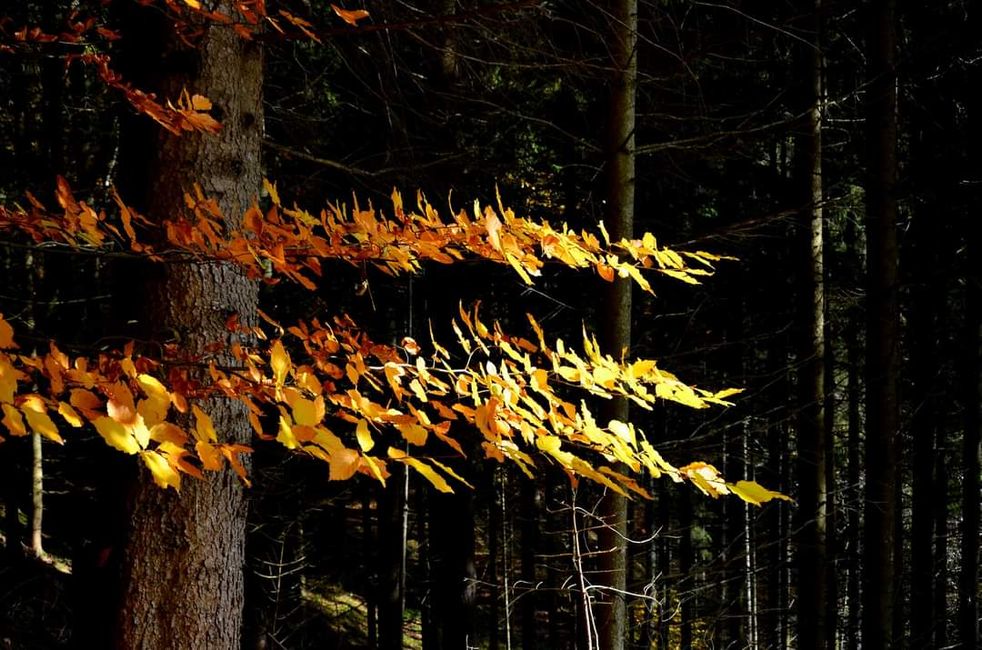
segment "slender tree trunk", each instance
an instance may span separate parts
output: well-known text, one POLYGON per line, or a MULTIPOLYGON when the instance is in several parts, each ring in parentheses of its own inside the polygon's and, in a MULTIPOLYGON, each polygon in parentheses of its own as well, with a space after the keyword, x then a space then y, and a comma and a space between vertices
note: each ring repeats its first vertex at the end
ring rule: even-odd
MULTIPOLYGON (((982 339, 982 280, 977 270, 968 274, 966 284, 965 330, 964 353, 964 376, 961 382, 965 388, 964 409, 962 502, 961 551, 961 565, 958 594, 958 628, 962 648, 977 648, 979 644, 978 600, 979 584, 979 567, 980 447, 980 436, 982 397, 980 382, 982 375, 980 368, 980 343, 982 339)), ((982 250, 982 240, 975 232, 969 236, 969 260, 978 260, 982 250)))
MULTIPOLYGON (((238 478, 228 469, 199 481, 185 480, 181 494, 158 489, 143 471, 132 496, 129 538, 123 557, 123 589, 116 636, 118 646, 132 648, 201 648, 237 650, 240 646, 244 596, 243 585, 246 503, 238 478)), ((229 25, 203 23, 200 43, 190 51, 152 11, 127 6, 133 12, 125 30, 134 66, 145 65, 162 72, 162 78, 146 81, 165 98, 175 98, 183 89, 209 97, 224 128, 216 135, 189 134, 177 137, 158 131, 148 141, 145 127, 124 136, 121 168, 129 167, 131 185, 123 187, 154 220, 171 218, 185 210, 183 193, 197 183, 209 197, 214 197, 232 228, 258 192, 261 180, 260 145, 262 134, 262 61, 260 45, 240 39, 229 25)), ((205 358, 214 343, 230 344, 232 337, 224 326, 229 313, 237 313, 246 329, 254 324, 258 297, 257 285, 228 263, 201 262, 165 266, 147 289, 147 322, 157 340, 178 337, 181 343, 179 362, 205 358)), ((226 442, 247 442, 251 436, 245 405, 227 399, 213 398, 198 401, 226 442)), ((215 10, 232 15, 232 2, 212 2, 215 10)), ((230 365, 234 360, 219 352, 216 362, 230 365)))
POLYGON ((30 542, 31 554, 36 558, 42 558, 44 554, 42 538, 44 479, 42 438, 37 432, 31 435, 32 449, 31 496, 31 535, 30 542))
MULTIPOLYGON (((507 542, 503 534, 502 506, 505 495, 502 490, 499 494, 498 477, 499 468, 494 468, 488 472, 488 488, 487 547, 488 556, 487 571, 490 596, 488 630, 488 650, 499 650, 499 602, 506 592, 500 585, 502 581, 499 577, 499 553, 507 542), (499 538, 501 543, 499 547, 499 538)), ((502 561, 500 573, 506 576, 508 569, 507 564, 502 561)))
MULTIPOLYGON (((910 613, 911 647, 928 648, 933 646, 933 629, 939 622, 934 619, 933 605, 934 575, 937 566, 934 548, 936 518, 934 501, 948 502, 944 495, 936 491, 935 460, 938 416, 937 393, 939 347, 937 341, 938 314, 945 291, 937 273, 936 215, 941 207, 936 200, 920 207, 912 227, 911 279, 914 286, 909 320, 910 358, 913 396, 910 451, 913 495, 912 500, 910 590, 910 613)), ((918 149, 922 174, 932 179, 932 170, 939 162, 931 157, 932 132, 922 127, 918 149)), ((939 198, 946 189, 935 185, 927 193, 939 198)))
MULTIPOLYGON (((613 241, 633 238, 635 190, 635 110, 637 75, 637 0, 613 0, 611 8, 612 33, 611 47, 614 66, 609 113, 606 226, 613 241)), ((627 630, 626 592, 627 580, 627 500, 609 491, 603 498, 598 513, 604 523, 598 534, 598 546, 602 551, 596 583, 610 588, 595 608, 599 646, 605 650, 621 650, 625 645, 627 630)), ((619 278, 604 288, 598 338, 603 351, 619 359, 622 352, 631 350, 631 280, 619 278)), ((602 423, 614 419, 626 422, 629 417, 628 400, 619 399, 606 402, 601 412, 602 423)))
MULTIPOLYGON (((679 570, 680 576, 687 581, 679 584, 694 585, 694 579, 692 572, 694 564, 694 555, 692 539, 693 511, 690 492, 681 489, 677 494, 678 504, 680 537, 679 546, 679 570)), ((684 593, 685 589, 679 588, 679 593, 682 600, 680 608, 680 628, 679 635, 681 648, 691 648, 693 639, 693 625, 695 589, 690 589, 691 593, 684 593)))
POLYGON ((538 636, 536 615, 539 598, 537 587, 536 554, 539 547, 542 507, 541 493, 536 482, 532 480, 523 480, 520 484, 520 518, 519 522, 521 546, 520 553, 521 573, 523 588, 518 597, 521 621, 521 641, 523 649, 536 649, 538 636))
POLYGON ((897 206, 894 194, 897 174, 896 53, 895 0, 873 0, 869 7, 868 24, 867 155, 866 208, 867 259, 867 346, 866 385, 867 390, 865 524, 863 570, 863 647, 867 650, 877 650, 894 647, 893 622, 896 596, 894 555, 897 514, 896 494, 899 420, 898 389, 899 360, 898 356, 899 326, 897 291, 897 206))
POLYGON ((379 523, 378 576, 379 583, 377 604, 378 608, 379 642, 379 650, 397 650, 403 647, 403 630, 405 579, 402 571, 405 548, 403 542, 403 513, 407 506, 405 490, 405 467, 394 467, 392 476, 385 487, 381 488, 379 508, 379 523))
POLYGON ((825 305, 823 247, 824 225, 822 163, 822 76, 823 58, 821 54, 820 23, 821 0, 815 0, 811 10, 810 43, 803 47, 803 59, 807 73, 806 120, 797 143, 800 196, 804 207, 800 215, 797 240, 802 262, 799 290, 797 359, 798 367, 797 445, 798 451, 799 518, 797 541, 797 615, 799 648, 819 650, 825 648, 827 637, 827 496, 826 455, 828 434, 825 415, 825 305))
MULTIPOLYGON (((851 306, 847 313, 846 336, 846 356, 847 376, 846 380, 847 404, 847 465, 846 469, 849 503, 846 534, 843 545, 845 551, 848 577, 846 590, 847 606, 845 634, 847 650, 856 650, 859 646, 861 607, 860 593, 861 589, 861 515, 862 491, 860 486, 861 476, 861 441, 860 437, 862 426, 861 371, 862 355, 860 338, 862 330, 861 318, 857 306, 851 306)), ((856 223, 851 217, 847 220, 845 237, 847 249, 852 251, 852 271, 857 282, 862 274, 856 223)))

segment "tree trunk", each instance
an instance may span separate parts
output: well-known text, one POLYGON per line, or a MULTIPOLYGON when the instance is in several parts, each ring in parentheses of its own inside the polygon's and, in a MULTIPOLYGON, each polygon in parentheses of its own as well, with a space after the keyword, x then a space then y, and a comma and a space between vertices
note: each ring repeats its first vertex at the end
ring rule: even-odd
MULTIPOLYGON (((157 488, 143 471, 132 495, 129 540, 123 558, 123 587, 116 639, 120 647, 239 649, 242 623, 246 502, 240 482, 228 468, 198 481, 185 479, 181 494, 157 488)), ((259 45, 240 39, 229 25, 202 24, 202 37, 196 48, 188 51, 153 12, 133 7, 125 32, 138 62, 164 72, 149 84, 165 98, 174 98, 182 89, 208 96, 223 127, 218 135, 189 134, 178 137, 159 131, 148 141, 145 128, 123 136, 122 164, 134 185, 127 187, 153 220, 171 218, 184 210, 183 193, 198 183, 206 195, 216 199, 229 225, 234 227, 258 191, 261 182, 260 147, 262 132, 262 59, 259 45)), ((157 340, 178 338, 180 358, 172 362, 203 361, 213 343, 232 343, 224 321, 236 312, 246 328, 254 324, 258 298, 257 285, 228 263, 199 262, 164 266, 147 289, 147 319, 157 340)), ((197 403, 210 416, 225 442, 245 443, 251 438, 245 405, 227 399, 210 397, 197 403)), ((212 2, 215 10, 231 15, 233 2, 212 2)), ((221 365, 233 362, 221 352, 215 360, 221 365)))
MULTIPOLYGON (((964 409, 963 456, 961 554, 961 567, 958 592, 958 626, 962 648, 975 648, 979 646, 978 598, 979 584, 979 542, 980 436, 982 397, 980 390, 980 346, 982 339, 982 281, 977 270, 969 271, 966 283, 966 292, 964 358, 964 374, 962 383, 965 388, 964 409)), ((969 236, 968 260, 977 260, 982 251, 982 241, 976 232, 969 236)))
POLYGON ((868 48, 866 225, 867 241, 867 346, 866 385, 867 390, 865 522, 863 570, 863 647, 867 650, 877 650, 894 647, 893 622, 895 599, 894 549, 897 517, 896 486, 898 475, 897 441, 899 428, 898 387, 899 360, 898 356, 899 328, 897 293, 897 206, 894 194, 897 174, 896 55, 895 0, 875 0, 870 4, 868 48))
POLYGON ((827 526, 826 459, 827 437, 825 411, 825 306, 823 246, 822 117, 822 65, 820 25, 821 0, 816 0, 810 12, 810 42, 802 48, 806 82, 805 103, 807 109, 805 122, 797 140, 799 196, 803 207, 799 216, 798 249, 802 264, 799 286, 797 361, 798 368, 797 443, 798 452, 799 518, 797 541, 797 615, 799 647, 803 649, 823 650, 827 637, 827 526))
POLYGON ((519 520, 521 547, 520 554, 522 589, 517 600, 520 612, 521 637, 522 649, 536 649, 538 636, 536 614, 539 597, 537 586, 536 556, 539 545, 541 524, 539 520, 543 512, 541 495, 536 480, 522 480, 520 484, 520 513, 519 520))
POLYGON ((378 630, 379 646, 380 650, 397 650, 403 647, 403 621, 405 597, 405 577, 403 573, 403 563, 405 551, 403 525, 404 512, 408 506, 406 502, 406 468, 394 467, 388 484, 381 488, 378 512, 379 520, 379 547, 377 555, 378 587, 378 630))
MULTIPOLYGON (((842 547, 845 551, 848 576, 846 590, 847 609, 845 630, 846 646, 847 650, 856 650, 859 646, 861 611, 860 593, 861 589, 861 507, 862 492, 860 488, 861 472, 861 361, 861 317, 857 306, 853 305, 847 310, 846 342, 847 442, 846 482, 849 487, 847 495, 851 506, 848 510, 845 538, 842 547)), ((857 282, 862 275, 858 236, 855 220, 848 218, 845 231, 846 250, 852 251, 851 268, 857 282)))
POLYGON ((437 650, 454 650, 466 648, 470 645, 477 645, 475 635, 476 627, 475 614, 477 590, 476 586, 474 497, 471 492, 464 491, 454 494, 443 494, 432 491, 430 495, 431 515, 432 552, 434 556, 435 572, 433 583, 435 638, 432 647, 437 650))
MULTIPOLYGON (((613 241, 633 238, 635 190, 635 111, 637 76, 637 32, 638 10, 637 0, 613 0, 611 8, 612 33, 611 46, 614 68, 609 113, 606 226, 613 241)), ((596 620, 599 646, 605 650, 619 650, 624 647, 627 631, 626 589, 627 585, 627 502, 625 498, 608 491, 602 500, 598 512, 604 524, 598 531, 598 548, 602 550, 596 584, 608 587, 593 613, 596 620)), ((630 280, 619 278, 604 287, 598 334, 601 350, 619 359, 623 351, 630 352, 631 336, 632 289, 630 280)), ((602 424, 614 419, 626 422, 629 417, 628 400, 617 399, 606 402, 600 412, 602 424)))

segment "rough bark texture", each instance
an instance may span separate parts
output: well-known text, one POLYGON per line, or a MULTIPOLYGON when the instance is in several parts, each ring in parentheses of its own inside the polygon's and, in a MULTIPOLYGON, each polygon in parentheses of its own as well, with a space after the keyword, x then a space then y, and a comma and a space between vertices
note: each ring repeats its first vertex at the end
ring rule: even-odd
MULTIPOLYGON (((246 501, 239 480, 228 470, 200 481, 186 480, 181 494, 158 489, 144 472, 132 496, 129 542, 123 557, 123 591, 116 638, 120 648, 239 648, 242 619, 246 501)), ((183 193, 198 183, 206 195, 216 199, 230 223, 236 221, 257 193, 262 178, 259 156, 262 126, 262 62, 259 47, 241 40, 228 26, 206 25, 196 50, 186 50, 158 23, 154 32, 127 33, 128 38, 148 38, 136 47, 149 48, 154 41, 162 50, 162 71, 157 87, 163 96, 172 97, 183 88, 210 97, 223 128, 217 136, 192 134, 177 138, 161 132, 147 151, 131 150, 126 157, 128 165, 146 164, 144 207, 152 219, 174 218, 184 209, 183 193)), ((167 360, 175 363, 203 361, 209 345, 230 340, 224 324, 230 313, 239 313, 242 324, 251 325, 257 306, 258 288, 231 265, 212 263, 168 264, 146 289, 147 322, 156 341, 176 341, 179 358, 167 360)), ((250 437, 245 406, 223 399, 207 399, 197 403, 210 415, 224 442, 246 442, 250 437)), ((153 24, 152 17, 136 14, 130 27, 153 24)), ((229 13, 231 2, 212 3, 218 11, 229 13)), ((231 361, 219 354, 218 363, 231 361)))
MULTIPOLYGON (((635 111, 637 76, 637 32, 638 8, 636 0, 615 0, 611 7, 612 38, 611 49, 615 69, 612 82, 609 118, 607 208, 604 222, 613 241, 633 238, 635 191, 635 111)), ((627 631, 626 603, 624 594, 627 586, 627 503, 624 497, 608 492, 602 500, 598 512, 604 523, 598 534, 598 547, 601 551, 599 571, 595 583, 610 589, 594 609, 599 647, 609 650, 617 650, 624 647, 627 631)), ((630 350, 632 301, 630 280, 618 279, 604 287, 598 337, 602 350, 618 359, 623 350, 630 350)), ((614 419, 627 422, 629 415, 627 400, 609 400, 600 411, 602 423, 614 419)))
POLYGON ((894 554, 897 514, 896 492, 899 416, 897 380, 899 369, 898 343, 899 327, 897 291, 897 207, 895 193, 897 171, 896 54, 895 1, 876 0, 870 3, 868 48, 866 225, 867 239, 867 363, 866 368, 867 412, 863 603, 863 647, 869 650, 894 647, 892 623, 895 599, 895 577, 894 554))
POLYGON ((825 306, 823 250, 822 109, 822 58, 819 39, 821 2, 816 0, 811 10, 809 29, 811 43, 805 46, 802 58, 806 84, 803 103, 807 107, 806 118, 797 142, 800 195, 803 204, 798 223, 798 248, 802 263, 798 288, 798 390, 797 427, 799 498, 797 546, 797 613, 799 647, 818 649, 826 646, 827 584, 827 526, 826 459, 827 437, 825 411, 825 306))

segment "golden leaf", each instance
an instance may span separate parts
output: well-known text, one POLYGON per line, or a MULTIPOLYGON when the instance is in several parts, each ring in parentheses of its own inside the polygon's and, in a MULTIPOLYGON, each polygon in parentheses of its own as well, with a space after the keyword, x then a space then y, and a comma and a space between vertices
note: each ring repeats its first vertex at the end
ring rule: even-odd
POLYGON ((289 355, 282 344, 281 340, 276 340, 272 345, 270 357, 270 365, 273 370, 275 383, 278 388, 282 386, 291 367, 291 361, 289 355))
POLYGON ((108 445, 128 454, 135 454, 142 450, 133 433, 113 418, 105 416, 99 416, 92 422, 97 431, 104 439, 108 445))
POLYGON ((12 404, 4 403, 1 406, 4 413, 4 418, 0 421, 5 425, 12 435, 17 436, 26 436, 28 432, 23 421, 21 414, 12 404))
POLYGON ((217 442, 217 435, 211 417, 196 405, 191 405, 192 412, 195 417, 195 423, 194 434, 197 440, 203 442, 217 442))
POLYGON ((0 349, 13 349, 19 347, 14 343, 13 336, 13 329, 0 313, 0 349))
POLYGON ((329 480, 346 480, 352 477, 358 469, 360 464, 361 458, 358 452, 352 449, 344 448, 340 448, 331 452, 330 461, 329 480))
POLYGON ((155 451, 143 451, 140 454, 144 463, 150 471, 154 481, 160 488, 172 487, 175 491, 179 491, 181 478, 179 473, 170 465, 165 457, 155 451))
POLYGON ((732 493, 747 502, 758 506, 773 499, 779 499, 794 502, 791 498, 778 492, 770 490, 753 481, 740 480, 734 484, 727 484, 732 493))

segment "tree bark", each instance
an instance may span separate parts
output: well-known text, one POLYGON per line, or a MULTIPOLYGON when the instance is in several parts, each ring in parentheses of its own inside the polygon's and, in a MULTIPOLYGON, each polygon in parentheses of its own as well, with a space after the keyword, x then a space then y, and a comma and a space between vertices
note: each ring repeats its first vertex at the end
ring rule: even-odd
POLYGON ((897 203, 894 195, 897 175, 896 51, 895 0, 873 0, 868 17, 867 158, 866 205, 867 260, 867 284, 866 385, 867 391, 865 521, 863 570, 863 648, 877 650, 894 647, 893 622, 896 595, 894 557, 897 511, 895 486, 898 476, 897 440, 899 428, 898 384, 899 360, 898 354, 899 328, 897 289, 897 203))
MULTIPOLYGON (((122 597, 116 633, 117 645, 130 648, 201 648, 237 650, 240 646, 244 596, 243 584, 246 502, 240 482, 228 468, 198 481, 185 479, 181 493, 159 490, 143 471, 132 494, 129 539, 123 556, 122 597)), ((184 89, 207 96, 214 104, 213 113, 224 126, 218 135, 187 134, 177 138, 156 128, 148 141, 146 127, 124 135, 120 159, 133 193, 151 218, 158 221, 179 215, 184 209, 183 193, 197 184, 218 202, 228 225, 234 227, 258 192, 261 180, 260 145, 262 134, 262 59, 259 45, 242 40, 230 26, 205 22, 197 48, 189 50, 152 11, 132 7, 124 33, 135 53, 156 58, 156 65, 141 57, 136 60, 163 72, 157 79, 147 79, 151 89, 170 99, 184 89)), ((254 325, 258 299, 257 285, 228 263, 195 262, 164 266, 146 289, 146 315, 156 341, 177 340, 180 358, 164 359, 176 364, 209 360, 208 349, 215 343, 231 344, 232 336, 223 325, 230 314, 237 313, 244 327, 254 325)), ((246 443, 251 437, 245 405, 227 399, 211 398, 196 402, 211 417, 224 442, 246 443)), ((232 1, 210 2, 213 10, 232 15, 232 1)), ((218 364, 232 364, 226 353, 216 355, 218 364)))
POLYGON ((799 218, 797 242, 802 264, 798 286, 798 335, 797 350, 798 368, 797 441, 798 452, 799 518, 797 541, 797 615, 799 648, 818 650, 824 648, 827 640, 827 529, 826 454, 828 434, 825 415, 825 322, 822 149, 822 97, 821 0, 816 0, 810 10, 809 32, 811 41, 802 47, 806 86, 805 93, 806 119, 797 140, 799 196, 803 206, 799 218))
MULTIPOLYGON (((637 0, 614 0, 610 9, 612 25, 611 51, 614 65, 609 113, 606 226, 613 241, 633 238, 635 191, 635 111, 637 76, 637 32, 638 10, 637 0)), ((627 631, 626 589, 627 585, 627 502, 625 498, 608 491, 603 497, 598 512, 604 524, 598 531, 598 548, 602 551, 596 583, 607 587, 604 597, 594 608, 593 614, 597 623, 598 645, 605 650, 619 650, 624 647, 627 631)), ((601 350, 618 358, 625 351, 630 352, 631 336, 632 289, 630 280, 618 278, 604 287, 598 333, 601 350)), ((614 419, 626 422, 629 417, 628 400, 616 399, 606 402, 600 412, 602 423, 614 419)))

